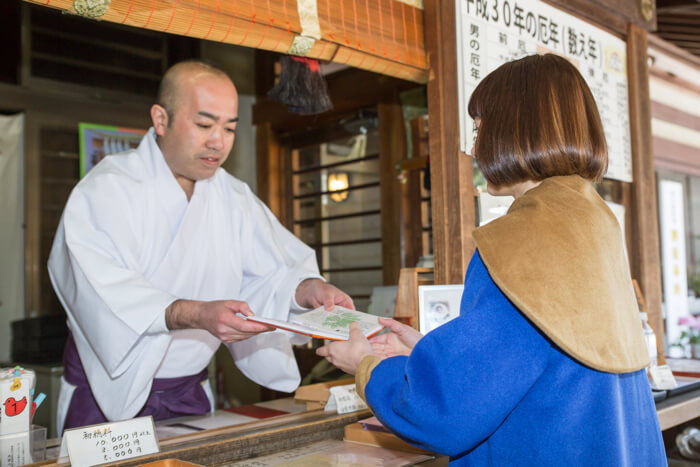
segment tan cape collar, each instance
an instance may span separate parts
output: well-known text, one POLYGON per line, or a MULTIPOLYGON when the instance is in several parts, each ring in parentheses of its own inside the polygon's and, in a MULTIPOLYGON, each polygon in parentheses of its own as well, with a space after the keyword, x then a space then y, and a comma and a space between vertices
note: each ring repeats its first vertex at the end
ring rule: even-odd
POLYGON ((628 266, 622 246, 622 236, 617 220, 589 182, 578 176, 559 176, 548 178, 516 200, 506 215, 474 230, 473 237, 482 259, 494 281, 505 295, 543 332, 566 353, 587 366, 606 372, 621 373, 639 370, 650 363, 643 337, 638 309, 628 266))

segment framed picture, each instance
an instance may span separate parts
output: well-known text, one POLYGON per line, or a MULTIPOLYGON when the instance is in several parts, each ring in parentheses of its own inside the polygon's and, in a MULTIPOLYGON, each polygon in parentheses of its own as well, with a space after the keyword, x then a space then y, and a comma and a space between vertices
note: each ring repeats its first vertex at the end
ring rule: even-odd
POLYGON ((128 151, 137 147, 146 132, 146 130, 119 127, 86 123, 79 123, 80 174, 81 178, 93 167, 107 155, 128 151))
POLYGON ((419 330, 423 335, 456 317, 459 316, 461 299, 464 288, 464 284, 457 284, 453 285, 440 285, 418 286, 419 302, 419 330))
POLYGON ((368 313, 381 317, 392 318, 394 314, 397 298, 398 286, 379 286, 373 288, 368 309, 368 313))

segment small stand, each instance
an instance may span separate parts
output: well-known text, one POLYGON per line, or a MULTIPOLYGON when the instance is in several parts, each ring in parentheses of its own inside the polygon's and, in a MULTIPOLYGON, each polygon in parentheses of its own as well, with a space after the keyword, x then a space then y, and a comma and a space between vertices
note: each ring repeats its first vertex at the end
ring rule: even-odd
POLYGON ((394 318, 412 327, 417 330, 419 329, 419 310, 418 285, 434 285, 434 273, 432 268, 401 268, 399 278, 397 297, 394 318))

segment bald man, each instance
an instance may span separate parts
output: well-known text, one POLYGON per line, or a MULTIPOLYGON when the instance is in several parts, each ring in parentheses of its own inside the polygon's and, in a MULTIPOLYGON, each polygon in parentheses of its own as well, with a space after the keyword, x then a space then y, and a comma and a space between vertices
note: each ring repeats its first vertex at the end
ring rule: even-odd
POLYGON ((136 150, 107 157, 95 167, 75 187, 65 207, 49 258, 49 272, 52 284, 67 313, 71 334, 64 353, 64 369, 57 417, 59 430, 150 414, 157 420, 212 411, 212 396, 207 377, 207 364, 221 343, 227 344, 241 372, 260 384, 286 393, 295 389, 300 379, 291 345, 302 342, 239 316, 253 314, 286 320, 289 314, 320 306, 353 306, 349 296, 321 279, 313 251, 283 227, 247 186, 221 168, 233 145, 238 117, 238 96, 234 85, 224 72, 203 62, 189 61, 175 65, 165 73, 151 115, 153 125, 136 150))

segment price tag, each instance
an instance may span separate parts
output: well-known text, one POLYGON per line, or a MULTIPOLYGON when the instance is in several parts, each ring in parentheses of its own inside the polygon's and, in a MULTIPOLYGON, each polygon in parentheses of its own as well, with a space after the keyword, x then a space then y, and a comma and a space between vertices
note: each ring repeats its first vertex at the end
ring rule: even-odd
POLYGON ((159 447, 156 436, 152 416, 147 416, 124 421, 107 423, 72 429, 64 431, 58 462, 64 462, 69 459, 73 467, 92 466, 114 462, 159 452, 159 447))
POLYGON ((672 372, 668 365, 663 365, 659 366, 653 366, 648 370, 652 380, 652 388, 659 390, 668 390, 676 388, 678 385, 672 372))
POLYGON ((362 400, 356 392, 355 384, 348 384, 350 385, 335 386, 330 388, 330 396, 324 410, 329 411, 337 410, 337 414, 344 414, 368 408, 367 404, 362 400))

